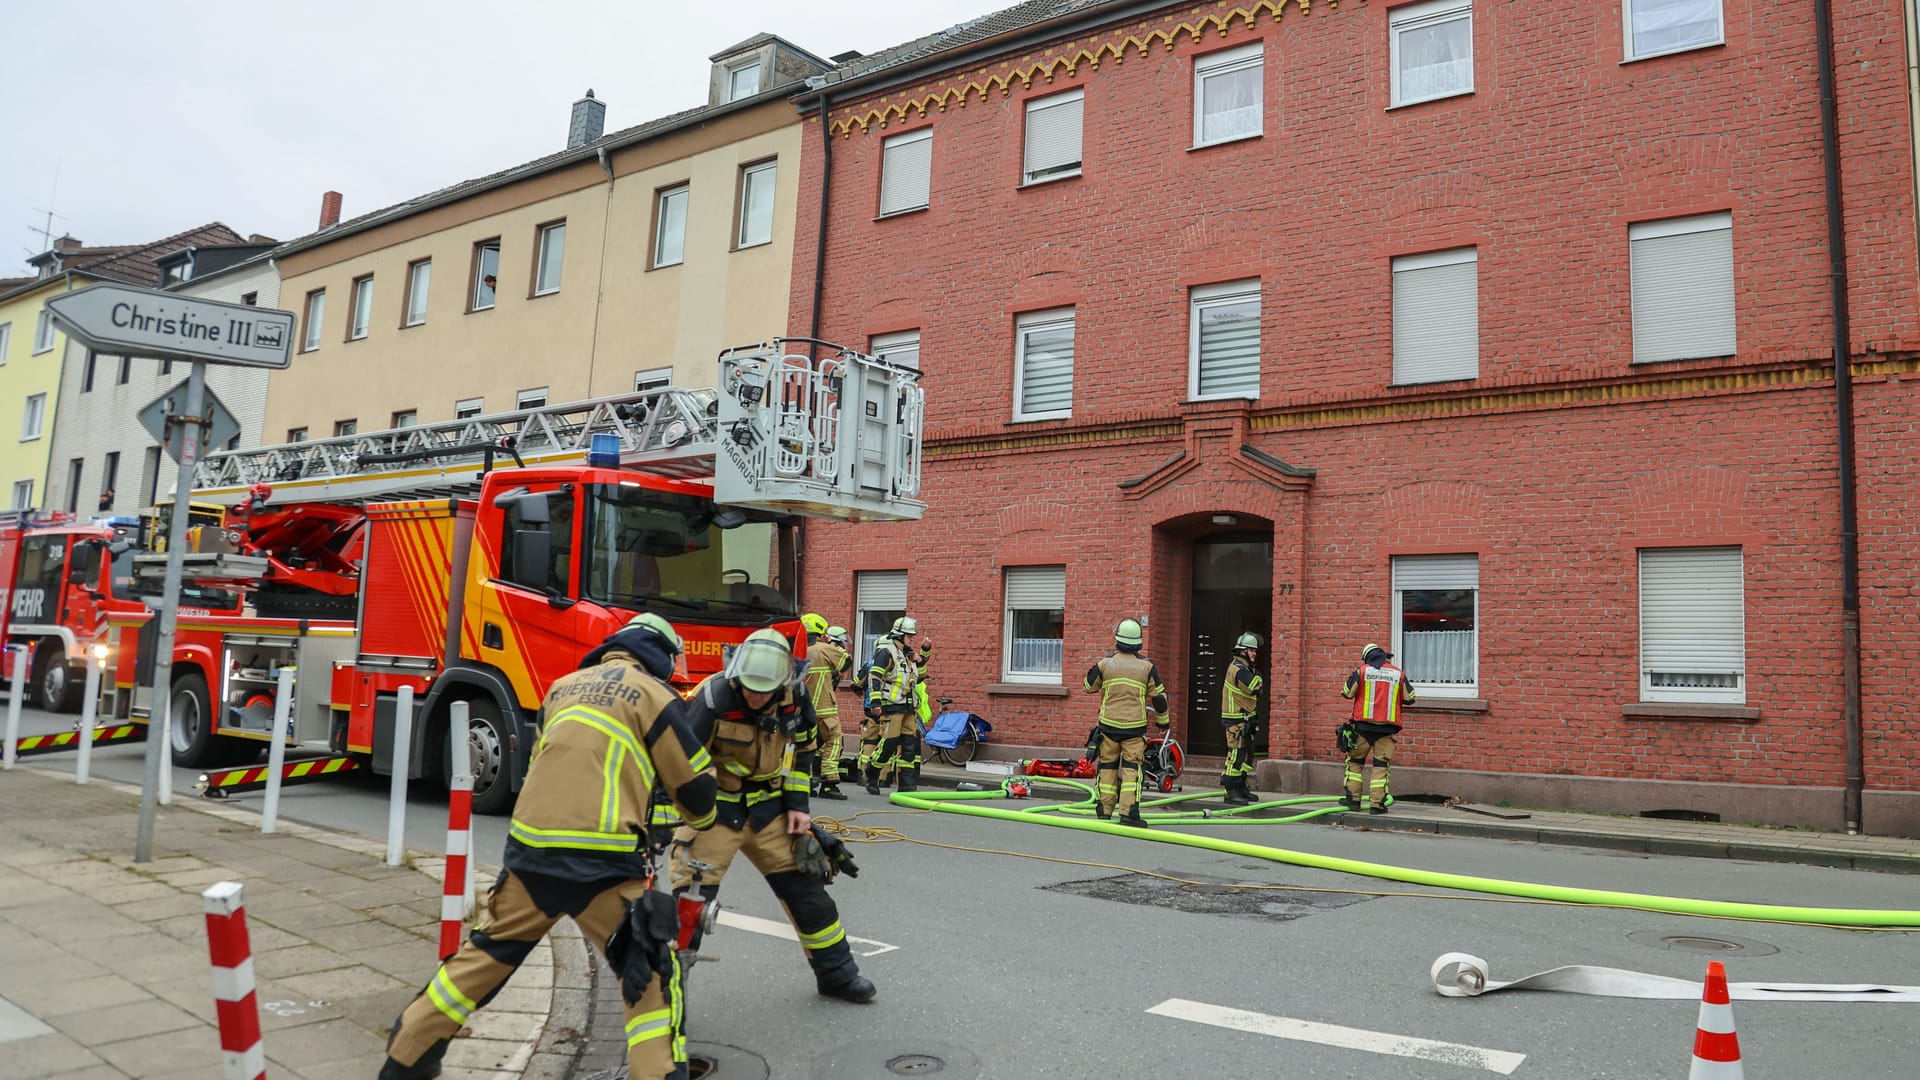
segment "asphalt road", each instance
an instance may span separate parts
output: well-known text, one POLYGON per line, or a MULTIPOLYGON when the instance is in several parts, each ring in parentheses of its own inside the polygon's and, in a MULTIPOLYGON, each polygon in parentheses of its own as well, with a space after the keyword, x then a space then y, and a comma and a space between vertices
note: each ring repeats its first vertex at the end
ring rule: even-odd
MULTIPOLYGON (((817 998, 797 945, 766 933, 783 914, 744 859, 728 877, 721 901, 738 919, 716 931, 690 978, 690 1039, 725 1063, 712 1077, 1145 1077, 1420 1078, 1506 1075, 1573 1080, 1686 1075, 1697 1015, 1696 1003, 1511 992, 1470 999, 1444 999, 1432 990, 1427 968, 1444 951, 1485 956, 1498 980, 1568 964, 1595 964, 1699 980, 1709 959, 1724 959, 1734 980, 1920 984, 1920 936, 1725 921, 1639 912, 1496 902, 1148 841, 894 809, 861 793, 852 801, 819 807, 856 830, 884 830, 854 849, 863 874, 831 888, 880 1000, 863 1008, 817 998), (1143 877, 1118 867, 1158 871, 1182 882, 1143 877)), ((1237 840, 1459 873, 1675 895, 1845 907, 1916 907, 1920 884, 1911 877, 1785 865, 1664 857, 1305 825, 1212 830, 1237 840)), ((1745 1066, 1753 1077, 1911 1078, 1916 1005, 1737 1002, 1734 1007, 1745 1066)), ((281 811, 287 819, 384 837, 385 785, 344 782, 287 789, 281 811)), ((409 806, 407 844, 436 851, 444 835, 444 806, 417 796, 409 806)), ((138 782, 139 746, 99 750, 98 775, 138 782)), ((476 850, 485 860, 503 844, 504 819, 476 819, 476 850)), ((61 730, 71 720, 29 713, 23 731, 61 730)), ((192 799, 192 772, 176 770, 176 798, 192 799)), ((258 808, 261 796, 245 795, 233 805, 258 808)))

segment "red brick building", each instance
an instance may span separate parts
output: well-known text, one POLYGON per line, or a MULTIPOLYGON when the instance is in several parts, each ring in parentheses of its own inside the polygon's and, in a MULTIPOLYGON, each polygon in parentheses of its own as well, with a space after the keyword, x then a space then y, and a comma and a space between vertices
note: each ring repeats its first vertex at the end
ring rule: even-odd
MULTIPOLYGON (((1217 683, 1234 634, 1250 628, 1269 638, 1269 732, 1256 787, 1336 792, 1339 686, 1369 640, 1395 651, 1421 691, 1400 746, 1394 788, 1540 806, 1708 810, 1730 820, 1842 826, 1847 778, 1840 460, 1819 51, 1810 12, 1743 0, 1320 2, 1176 5, 1100 0, 1038 0, 842 67, 821 94, 812 94, 789 327, 919 362, 928 396, 923 522, 809 529, 805 602, 869 636, 904 606, 936 642, 936 691, 996 722, 995 739, 1012 746, 1078 746, 1094 719, 1079 683, 1123 615, 1139 615, 1174 702, 1176 730, 1194 753, 1220 753, 1217 683)), ((1865 828, 1920 834, 1911 659, 1920 645, 1915 558, 1920 359, 1913 127, 1902 3, 1836 4, 1833 33, 1858 495, 1865 828)))

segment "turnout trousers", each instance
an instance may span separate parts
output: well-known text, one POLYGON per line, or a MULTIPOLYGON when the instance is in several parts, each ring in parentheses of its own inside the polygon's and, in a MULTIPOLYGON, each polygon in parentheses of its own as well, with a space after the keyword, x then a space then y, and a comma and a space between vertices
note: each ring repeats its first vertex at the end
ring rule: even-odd
POLYGON ((1222 775, 1227 778, 1245 777, 1252 772, 1251 749, 1247 741, 1248 721, 1242 718, 1223 720, 1225 741, 1228 752, 1226 757, 1222 775))
POLYGON ((1395 741, 1393 736, 1387 735, 1371 741, 1361 736, 1347 755, 1344 778, 1345 789, 1349 797, 1364 804, 1370 790, 1372 807, 1385 807, 1390 797, 1390 770, 1395 741), (1363 776, 1363 769, 1370 754, 1374 762, 1370 783, 1363 776))
POLYGON ((818 774, 823 784, 837 786, 841 777, 842 728, 837 712, 816 714, 818 728, 819 748, 817 760, 818 774))
MULTIPOLYGON (((905 776, 915 776, 921 764, 921 729, 918 715, 911 711, 888 712, 883 715, 884 730, 883 740, 873 762, 880 770, 880 783, 890 784, 896 773, 905 776)), ((901 790, 914 790, 910 786, 901 790)))
POLYGON ((1118 740, 1103 726, 1099 745, 1096 788, 1100 812, 1104 816, 1112 814, 1116 809, 1123 817, 1133 812, 1138 803, 1141 787, 1141 768, 1145 752, 1144 730, 1118 740))
POLYGON ((860 731, 859 752, 857 758, 857 766, 863 774, 870 768, 878 769, 880 762, 880 750, 885 731, 885 721, 868 718, 863 716, 860 731))
MULTIPOLYGON (((502 873, 481 904, 479 919, 463 947, 439 967, 431 982, 405 1007, 389 1039, 388 1052, 391 1062, 410 1067, 431 1053, 437 1060, 447 1041, 496 995, 563 914, 570 917, 598 951, 626 916, 626 901, 644 894, 650 885, 644 880, 576 886, 572 889, 542 884, 543 899, 564 905, 558 913, 549 914, 536 904, 522 878, 509 871, 502 873)), ((684 1006, 677 972, 667 987, 658 976, 649 984, 638 1005, 625 1006, 628 1070, 633 1080, 686 1080, 688 1063, 683 1032, 684 1006)))
MULTIPOLYGON (((762 875, 783 907, 801 943, 808 962, 816 974, 831 974, 855 962, 834 902, 820 882, 801 873, 792 856, 794 837, 786 832, 786 817, 782 811, 756 828, 750 823, 743 828, 720 824, 702 832, 683 827, 676 834, 672 859, 673 889, 676 896, 687 894, 693 887, 692 860, 707 864, 712 868, 701 872, 699 892, 702 899, 713 900, 735 855, 742 852, 762 875)), ((697 952, 703 940, 703 932, 696 928, 689 947, 697 952)))

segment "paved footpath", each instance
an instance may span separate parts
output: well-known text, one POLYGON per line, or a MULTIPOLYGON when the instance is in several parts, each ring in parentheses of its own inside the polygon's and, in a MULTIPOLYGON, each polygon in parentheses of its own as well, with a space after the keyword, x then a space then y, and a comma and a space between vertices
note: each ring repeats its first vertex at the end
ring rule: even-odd
MULTIPOLYGON (((259 816, 186 797, 157 812, 152 861, 134 864, 139 792, 101 780, 79 787, 66 775, 24 766, 0 775, 0 1080, 85 1079, 131 1077, 206 1080, 221 1074, 202 890, 220 880, 243 883, 268 1072, 274 1080, 370 1080, 380 1069, 386 1035, 396 1014, 436 969, 442 861, 410 856, 406 866, 387 867, 384 844, 287 823, 271 836, 258 832, 259 816)), ((585 1023, 552 1013, 555 986, 582 996, 592 983, 579 936, 563 921, 552 946, 544 945, 448 1052, 446 1078, 563 1078, 585 1047, 585 1023), (556 966, 556 946, 568 959, 556 966)))

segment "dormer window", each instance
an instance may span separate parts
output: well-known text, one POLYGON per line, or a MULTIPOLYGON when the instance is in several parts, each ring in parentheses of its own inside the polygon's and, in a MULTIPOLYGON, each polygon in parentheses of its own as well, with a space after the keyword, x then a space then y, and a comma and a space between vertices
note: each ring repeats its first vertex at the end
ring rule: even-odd
POLYGON ((753 96, 759 92, 761 87, 760 66, 757 60, 728 70, 728 101, 736 101, 753 96))

